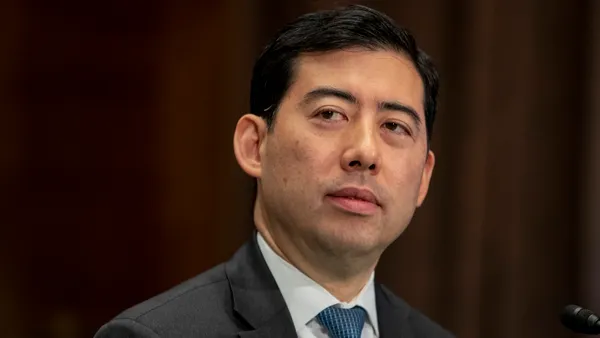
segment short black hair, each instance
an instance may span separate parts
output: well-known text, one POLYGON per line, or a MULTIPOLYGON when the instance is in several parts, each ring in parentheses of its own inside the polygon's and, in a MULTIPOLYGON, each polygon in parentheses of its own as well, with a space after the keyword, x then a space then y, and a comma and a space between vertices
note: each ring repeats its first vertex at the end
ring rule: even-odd
POLYGON ((315 12, 303 15, 285 26, 271 41, 265 48, 254 65, 251 82, 250 103, 250 112, 265 119, 268 127, 272 127, 280 103, 293 81, 295 60, 301 55, 306 53, 334 51, 357 47, 372 50, 392 50, 408 56, 420 75, 424 86, 424 108, 428 143, 430 140, 436 112, 439 77, 436 69, 428 55, 418 48, 414 37, 407 29, 397 26, 390 17, 374 9, 360 5, 351 5, 341 8, 315 12))

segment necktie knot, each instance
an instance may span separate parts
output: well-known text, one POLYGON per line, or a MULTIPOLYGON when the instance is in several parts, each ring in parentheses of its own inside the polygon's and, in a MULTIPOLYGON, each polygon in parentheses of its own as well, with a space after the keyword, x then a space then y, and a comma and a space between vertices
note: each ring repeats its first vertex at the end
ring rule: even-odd
POLYGON ((331 306, 320 312, 317 316, 318 321, 328 330, 330 338, 360 338, 364 324, 366 315, 366 311, 360 306, 356 306, 350 309, 346 309, 334 306, 331 306))

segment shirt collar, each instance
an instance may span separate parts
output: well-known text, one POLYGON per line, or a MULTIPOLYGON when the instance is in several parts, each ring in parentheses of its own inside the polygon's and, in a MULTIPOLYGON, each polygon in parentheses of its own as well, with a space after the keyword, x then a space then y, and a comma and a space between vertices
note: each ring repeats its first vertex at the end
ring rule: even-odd
POLYGON ((306 324, 316 317, 319 313, 328 307, 335 305, 345 308, 351 308, 358 305, 365 309, 368 317, 366 323, 371 325, 376 336, 378 336, 378 326, 374 285, 374 272, 367 283, 356 298, 352 301, 348 303, 343 303, 338 300, 325 289, 313 280, 275 253, 258 231, 257 238, 259 247, 267 264, 277 284, 289 310, 296 332, 303 328, 306 324))

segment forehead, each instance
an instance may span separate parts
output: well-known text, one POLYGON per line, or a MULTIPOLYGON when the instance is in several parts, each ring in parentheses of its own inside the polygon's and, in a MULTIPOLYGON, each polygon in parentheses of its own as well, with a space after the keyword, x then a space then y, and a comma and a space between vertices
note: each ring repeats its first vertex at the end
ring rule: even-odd
POLYGON ((294 71, 294 80, 290 87, 288 94, 291 98, 295 97, 298 99, 316 87, 327 86, 349 91, 361 101, 365 103, 378 100, 383 101, 398 101, 411 106, 423 117, 424 113, 423 101, 424 95, 423 83, 419 74, 412 62, 407 56, 395 51, 354 49, 301 55, 296 61, 294 71))

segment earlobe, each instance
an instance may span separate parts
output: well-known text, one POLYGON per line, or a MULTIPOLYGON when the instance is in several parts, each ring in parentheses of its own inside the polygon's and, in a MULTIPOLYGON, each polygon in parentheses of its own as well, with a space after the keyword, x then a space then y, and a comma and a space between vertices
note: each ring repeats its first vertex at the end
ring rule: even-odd
POLYGON ((425 199, 426 195, 427 195, 431 179, 432 174, 435 164, 435 156, 433 152, 429 149, 427 156, 424 167, 421 180, 421 184, 419 189, 419 193, 417 201, 417 207, 420 207, 425 199))
POLYGON ((239 119, 234 134, 234 152, 237 161, 241 168, 250 176, 256 178, 260 178, 261 174, 261 154, 260 149, 266 135, 266 122, 258 116, 250 114, 246 114, 239 119))

